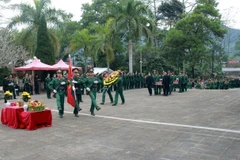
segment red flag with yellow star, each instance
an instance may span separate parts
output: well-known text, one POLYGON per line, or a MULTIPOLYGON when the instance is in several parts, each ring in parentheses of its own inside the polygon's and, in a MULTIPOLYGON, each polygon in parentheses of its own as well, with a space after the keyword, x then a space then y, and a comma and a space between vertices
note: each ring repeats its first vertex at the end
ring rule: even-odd
MULTIPOLYGON (((72 87, 70 83, 69 83, 67 87, 67 102, 73 107, 77 106, 75 105, 75 101, 74 97, 72 93, 72 87)), ((69 57, 69 61, 68 76, 68 81, 70 82, 73 77, 72 68, 72 63, 70 55, 69 57)))

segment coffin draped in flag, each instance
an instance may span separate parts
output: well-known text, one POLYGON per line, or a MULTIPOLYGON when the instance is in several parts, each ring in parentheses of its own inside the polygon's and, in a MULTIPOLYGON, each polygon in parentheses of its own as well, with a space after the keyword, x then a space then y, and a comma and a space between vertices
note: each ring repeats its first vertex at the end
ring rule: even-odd
MULTIPOLYGON (((75 107, 76 106, 74 97, 72 93, 72 88, 71 83, 68 84, 67 89, 67 102, 73 107, 75 107)), ((72 62, 70 57, 69 56, 69 61, 68 76, 68 80, 69 82, 71 81, 73 77, 72 68, 72 62)))

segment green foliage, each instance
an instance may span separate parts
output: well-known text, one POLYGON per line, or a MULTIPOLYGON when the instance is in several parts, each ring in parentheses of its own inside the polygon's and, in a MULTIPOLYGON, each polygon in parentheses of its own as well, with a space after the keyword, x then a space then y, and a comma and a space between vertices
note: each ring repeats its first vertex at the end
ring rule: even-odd
POLYGON ((71 22, 67 22, 60 24, 60 28, 61 29, 57 30, 57 34, 59 38, 60 47, 60 51, 59 58, 60 59, 64 57, 64 55, 69 55, 67 54, 71 53, 69 45, 69 43, 71 40, 73 34, 75 34, 76 30, 80 30, 81 28, 80 24, 78 23, 80 22, 72 21, 71 22))
POLYGON ((84 4, 82 7, 83 12, 82 17, 82 18, 80 21, 81 25, 85 27, 86 28, 91 27, 93 23, 103 25, 107 22, 108 19, 114 17, 115 13, 114 5, 120 1, 118 0, 110 0, 112 1, 106 0, 93 0, 93 3, 91 4, 84 4))
POLYGON ((49 35, 47 31, 46 21, 45 20, 43 16, 41 23, 40 22, 37 38, 37 45, 36 54, 35 52, 36 57, 40 59, 43 63, 49 64, 53 64, 55 63, 54 48, 50 39, 49 35))
POLYGON ((178 58, 175 53, 179 52, 182 61, 185 66, 187 63, 192 70, 192 75, 194 78, 194 68, 199 65, 202 60, 210 60, 206 58, 206 57, 213 52, 208 48, 213 48, 213 46, 216 46, 216 42, 218 39, 223 37, 226 31, 222 28, 219 14, 217 9, 215 8, 217 4, 214 0, 207 1, 205 0, 199 0, 197 5, 193 12, 187 15, 182 19, 176 23, 175 29, 169 31, 164 42, 165 42, 165 50, 170 56, 172 60, 178 58))
POLYGON ((161 4, 158 8, 157 15, 157 20, 165 21, 165 22, 170 28, 175 25, 175 23, 181 19, 184 12, 185 7, 184 4, 177 0, 173 0, 166 2, 162 2, 161 4))
POLYGON ((94 35, 91 35, 88 29, 84 29, 80 31, 75 31, 77 32, 73 35, 72 35, 70 44, 71 50, 75 51, 78 50, 82 48, 84 49, 85 67, 85 72, 86 72, 88 68, 87 67, 87 57, 92 57, 96 51, 94 50, 95 40, 93 36, 94 35))

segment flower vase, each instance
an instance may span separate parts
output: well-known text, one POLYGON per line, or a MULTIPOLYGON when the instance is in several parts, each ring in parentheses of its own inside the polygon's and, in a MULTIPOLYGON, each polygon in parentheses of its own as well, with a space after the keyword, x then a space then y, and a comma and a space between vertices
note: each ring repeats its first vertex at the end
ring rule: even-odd
POLYGON ((23 106, 25 112, 26 111, 28 110, 28 103, 26 101, 23 106))
POLYGON ((10 103, 7 99, 7 102, 5 104, 6 107, 10 106, 10 103))

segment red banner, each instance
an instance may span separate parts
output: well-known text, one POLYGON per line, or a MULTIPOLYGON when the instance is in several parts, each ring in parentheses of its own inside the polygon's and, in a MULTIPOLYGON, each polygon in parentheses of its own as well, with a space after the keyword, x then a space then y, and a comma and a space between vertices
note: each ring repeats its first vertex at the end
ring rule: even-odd
MULTIPOLYGON (((73 107, 77 106, 75 104, 75 100, 73 95, 72 94, 72 88, 71 84, 68 84, 67 89, 67 102, 73 107)), ((69 62, 68 77, 68 81, 70 82, 73 77, 72 68, 72 62, 70 56, 69 58, 69 62)))

